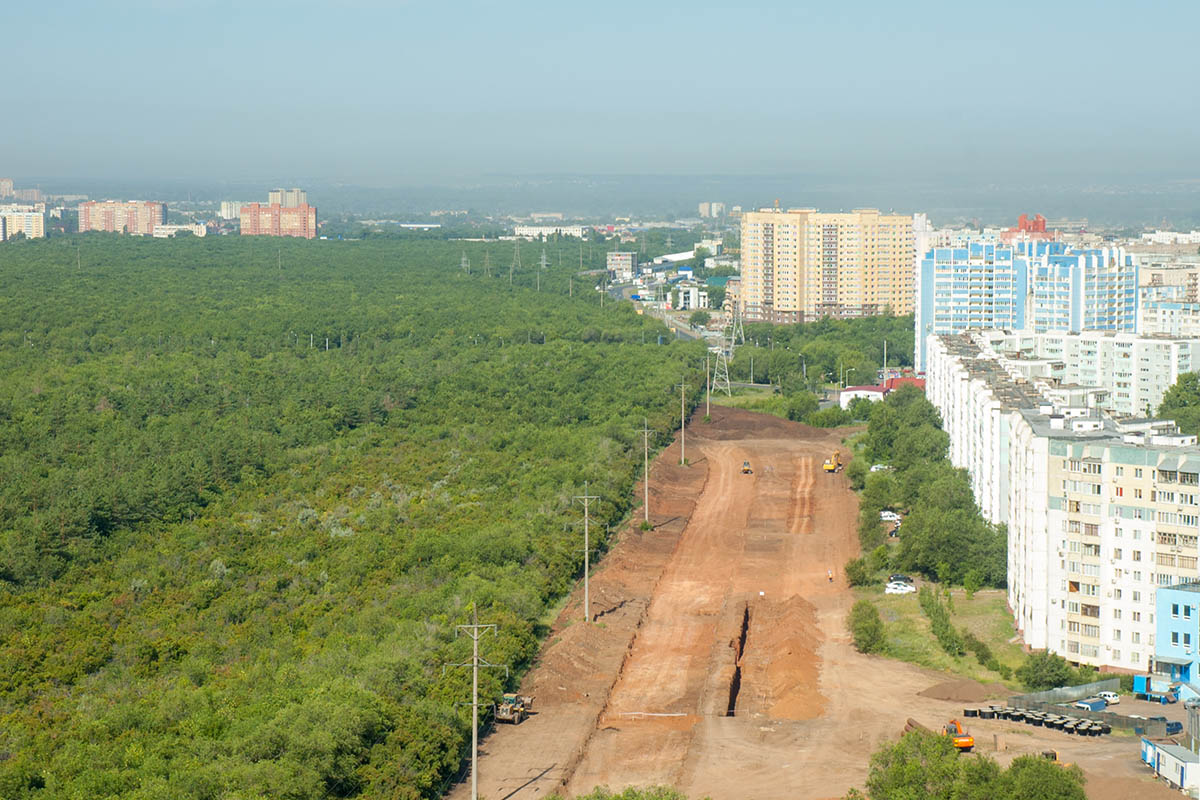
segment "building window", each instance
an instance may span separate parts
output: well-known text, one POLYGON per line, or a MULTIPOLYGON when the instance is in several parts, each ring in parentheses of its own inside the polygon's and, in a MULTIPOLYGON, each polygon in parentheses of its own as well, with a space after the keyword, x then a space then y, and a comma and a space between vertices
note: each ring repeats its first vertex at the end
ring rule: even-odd
POLYGON ((1131 633, 1131 641, 1136 644, 1140 642, 1140 632, 1135 631, 1131 633))
POLYGON ((1191 613, 1192 607, 1188 605, 1184 605, 1182 611, 1184 619, 1191 619, 1191 613))
POLYGON ((1179 614, 1179 604, 1172 604, 1171 607, 1172 618, 1178 618, 1179 614))
POLYGON ((1118 629, 1114 629, 1112 637, 1113 641, 1117 642, 1121 641, 1121 631, 1118 629))

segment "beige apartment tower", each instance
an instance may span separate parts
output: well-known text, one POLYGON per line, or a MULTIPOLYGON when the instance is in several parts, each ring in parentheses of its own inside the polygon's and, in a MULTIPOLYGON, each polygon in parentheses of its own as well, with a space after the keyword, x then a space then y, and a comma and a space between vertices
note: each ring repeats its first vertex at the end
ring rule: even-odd
POLYGON ((913 311, 914 263, 914 237, 912 216, 880 213, 877 209, 857 209, 848 213, 823 213, 813 209, 765 209, 743 214, 741 226, 742 288, 741 306, 746 320, 785 323, 809 321, 825 316, 844 318, 888 313, 905 314, 913 311))

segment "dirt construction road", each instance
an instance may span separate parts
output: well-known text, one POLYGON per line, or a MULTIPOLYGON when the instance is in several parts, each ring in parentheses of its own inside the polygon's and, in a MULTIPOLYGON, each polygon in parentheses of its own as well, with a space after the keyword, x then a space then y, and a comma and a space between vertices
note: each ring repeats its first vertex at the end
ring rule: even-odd
MULTIPOLYGON (((865 781, 870 754, 881 744, 894 741, 910 715, 933 728, 961 713, 963 704, 918 696, 946 677, 907 664, 856 653, 850 645, 843 621, 853 599, 840 570, 857 553, 856 502, 844 476, 824 474, 820 466, 843 435, 734 409, 714 408, 711 423, 694 422, 687 434, 688 467, 680 467, 677 441, 651 466, 651 531, 626 530, 591 579, 593 623, 583 624, 579 597, 572 598, 521 690, 535 696, 535 715, 520 726, 502 727, 483 741, 479 771, 480 796, 495 800, 583 794, 598 786, 669 784, 692 797, 717 800, 835 798, 865 781), (743 460, 751 462, 753 475, 740 474, 743 460)), ((1134 740, 1129 740, 1130 759, 1105 760, 1106 783, 1152 798, 1156 787, 1139 776, 1134 740)), ((1045 746, 1014 736, 1000 760, 1045 746)), ((470 797, 466 780, 449 793, 454 800, 470 797)))

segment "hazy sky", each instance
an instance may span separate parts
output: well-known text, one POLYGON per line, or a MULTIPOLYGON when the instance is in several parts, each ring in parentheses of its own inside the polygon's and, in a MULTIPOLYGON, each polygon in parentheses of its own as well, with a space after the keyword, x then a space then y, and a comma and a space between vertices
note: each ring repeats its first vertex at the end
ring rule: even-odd
POLYGON ((7 72, 4 121, 0 121, 0 175, 76 178, 279 180, 310 178, 381 185, 464 179, 490 174, 595 173, 725 174, 790 172, 892 178, 918 174, 958 178, 978 170, 1030 178, 1045 170, 1072 176, 1200 176, 1199 2, 1067 0, 1032 2, 764 2, 461 2, 217 0, 69 0, 57 3, 15 3, 3 11, 7 72))

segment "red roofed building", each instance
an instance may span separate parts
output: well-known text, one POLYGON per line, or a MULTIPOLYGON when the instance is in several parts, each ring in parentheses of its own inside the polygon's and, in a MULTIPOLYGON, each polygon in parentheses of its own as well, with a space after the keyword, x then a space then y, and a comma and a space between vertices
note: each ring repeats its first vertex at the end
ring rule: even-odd
POLYGON ((886 379, 883 384, 887 391, 893 391, 904 385, 913 385, 924 391, 925 387, 925 379, 914 377, 892 377, 886 379))
POLYGON ((1047 231, 1046 218, 1040 214, 1035 214, 1032 220, 1025 213, 1019 216, 1017 226, 1009 229, 1001 233, 1001 239, 1006 243, 1010 243, 1015 240, 1038 240, 1059 241, 1059 235, 1057 231, 1047 231))

